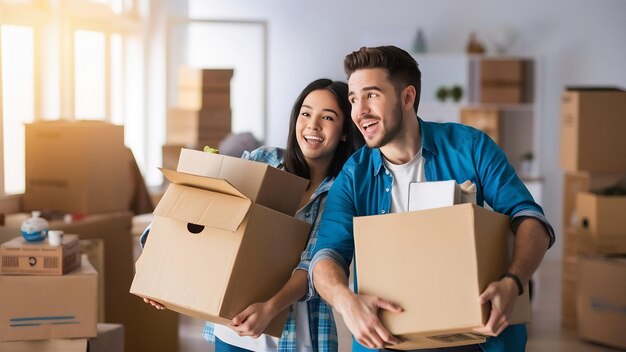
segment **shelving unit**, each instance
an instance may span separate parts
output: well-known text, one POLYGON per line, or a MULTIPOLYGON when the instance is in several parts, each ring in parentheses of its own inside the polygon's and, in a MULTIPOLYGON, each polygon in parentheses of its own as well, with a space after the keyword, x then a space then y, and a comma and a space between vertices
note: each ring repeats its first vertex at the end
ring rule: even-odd
MULTIPOLYGON (((540 203, 543 183, 539 167, 541 150, 539 128, 539 113, 541 109, 541 61, 536 57, 473 55, 461 53, 445 54, 430 53, 414 55, 422 73, 422 84, 421 99, 418 114, 423 119, 440 122, 460 122, 463 109, 486 109, 497 110, 498 114, 499 136, 495 138, 524 182, 534 195, 536 200, 540 203), (523 79, 526 99, 519 103, 510 103, 502 104, 481 102, 481 64, 485 61, 493 62, 518 60, 524 62, 523 79), (441 87, 449 89, 456 85, 462 87, 463 95, 457 103, 448 98, 444 103, 437 99, 437 90, 441 87), (521 166, 522 156, 529 152, 533 154, 530 170, 525 173, 521 166)), ((510 89, 510 86, 503 85, 504 89, 510 89)))

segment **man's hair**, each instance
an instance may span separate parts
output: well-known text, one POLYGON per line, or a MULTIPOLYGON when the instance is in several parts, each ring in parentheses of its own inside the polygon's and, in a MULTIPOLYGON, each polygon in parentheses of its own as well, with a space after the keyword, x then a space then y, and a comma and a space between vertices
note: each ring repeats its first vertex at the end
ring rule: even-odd
POLYGON ((389 80, 399 94, 408 85, 413 85, 416 91, 416 96, 414 104, 414 109, 416 113, 419 105, 421 89, 421 72, 415 59, 408 53, 404 50, 394 46, 382 46, 378 47, 362 47, 357 51, 352 52, 345 57, 344 64, 344 69, 349 78, 355 71, 363 69, 381 68, 388 71, 389 80))

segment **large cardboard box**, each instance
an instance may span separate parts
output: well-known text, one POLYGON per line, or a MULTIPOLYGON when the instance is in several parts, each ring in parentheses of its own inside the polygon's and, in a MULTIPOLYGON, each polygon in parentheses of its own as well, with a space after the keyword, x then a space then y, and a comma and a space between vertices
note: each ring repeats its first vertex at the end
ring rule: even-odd
POLYGON ((626 196, 607 196, 599 195, 589 192, 581 192, 577 194, 576 207, 576 211, 579 219, 578 228, 579 237, 582 242, 580 247, 590 247, 602 253, 619 253, 626 254, 626 208, 626 196))
POLYGON ((45 340, 23 341, 0 342, 0 352, 97 352, 124 352, 124 329, 122 325, 116 324, 97 324, 97 336, 87 339, 51 339, 45 340))
POLYGON ((51 210, 72 213, 94 213, 130 209, 134 188, 131 154, 124 146, 124 127, 97 121, 45 121, 25 125, 25 191, 23 203, 24 210, 51 210))
POLYGON ((1 260, 0 273, 7 275, 13 274, 18 275, 63 275, 81 266, 81 246, 77 235, 64 235, 61 246, 52 246, 48 244, 48 241, 28 242, 21 236, 17 237, 0 245, 0 254, 1 260))
POLYGON ((626 258, 610 258, 590 257, 581 259, 579 269, 578 283, 579 285, 577 299, 578 325, 578 333, 581 338, 626 350, 626 334, 624 334, 624 326, 626 326, 626 258))
POLYGON ((180 155, 177 171, 190 174, 225 180, 253 202, 292 216, 297 212, 300 201, 309 181, 266 164, 228 156, 187 149, 182 149, 180 155))
MULTIPOLYGON (((163 169, 164 174, 171 183, 154 212, 155 217, 144 250, 136 264, 136 272, 130 292, 160 302, 167 308, 187 315, 225 325, 230 324, 232 318, 253 303, 266 301, 279 291, 289 278, 298 261, 307 241, 309 225, 290 216, 253 202, 240 191, 223 179, 198 176, 163 169)), ((264 333, 280 338, 286 319, 286 310, 270 323, 264 333)), ((249 183, 258 183, 253 174, 248 173, 249 183)), ((302 196, 283 194, 285 198, 302 196)))
POLYGON ((0 302, 3 302, 0 308, 0 341, 36 340, 40 339, 63 338, 90 337, 96 336, 97 316, 97 273, 86 258, 83 258, 81 267, 70 273, 62 276, 0 276, 0 302))
MULTIPOLYGON (((133 267, 133 244, 131 232, 132 220, 132 213, 128 211, 114 212, 88 215, 84 219, 67 223, 59 221, 50 221, 50 228, 68 233, 78 234, 81 239, 102 239, 104 246, 104 256, 105 278, 104 296, 105 318, 106 322, 125 325, 125 348, 126 352, 163 351, 177 351, 178 345, 179 316, 176 312, 146 309, 146 304, 140 299, 128 293, 128 289, 131 285, 134 272, 133 267)), ((13 214, 6 217, 6 227, 0 227, 0 240, 10 239, 19 235, 21 222, 31 214, 13 214)))
POLYGON ((626 138, 622 135, 626 128, 626 91, 611 89, 582 89, 580 90, 569 90, 563 93, 561 109, 561 166, 568 171, 611 172, 626 172, 626 138))
MULTIPOLYGON (((461 204, 455 206, 412 212, 361 217, 354 218, 356 270, 360 293, 384 298, 399 305, 405 310, 401 313, 381 312, 381 321, 391 333, 407 341, 393 347, 402 350, 422 348, 449 347, 484 342, 484 337, 473 333, 472 329, 483 325, 488 321, 489 313, 488 305, 481 306, 477 299, 491 281, 498 281, 508 268, 509 260, 508 242, 512 239, 508 217, 471 204, 461 204)), ((517 299, 510 321, 515 324, 530 322, 530 308, 527 288, 524 294, 517 299)))

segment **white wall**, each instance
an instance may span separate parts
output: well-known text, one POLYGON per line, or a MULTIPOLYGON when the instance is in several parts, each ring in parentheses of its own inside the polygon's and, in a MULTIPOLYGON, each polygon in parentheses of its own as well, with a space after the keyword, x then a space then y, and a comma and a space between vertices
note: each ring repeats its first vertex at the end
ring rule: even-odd
MULTIPOLYGON (((474 31, 490 45, 490 40, 497 29, 504 25, 510 26, 522 35, 512 54, 539 56, 543 63, 542 104, 540 129, 541 143, 540 168, 545 179, 543 204, 547 215, 559 234, 561 227, 562 172, 559 166, 559 100, 564 86, 589 84, 626 86, 626 19, 626 1, 620 0, 470 0, 466 1, 450 0, 321 0, 313 1, 291 0, 190 0, 189 7, 191 17, 218 19, 249 19, 268 21, 269 39, 268 106, 269 122, 266 144, 284 146, 287 132, 288 117, 292 102, 307 82, 320 77, 345 79, 342 66, 343 56, 364 45, 394 44, 409 50, 418 26, 424 29, 429 52, 448 53, 463 51, 469 32, 474 31)), ((548 253, 548 257, 556 259, 561 257, 562 243, 557 237, 557 244, 548 253)))

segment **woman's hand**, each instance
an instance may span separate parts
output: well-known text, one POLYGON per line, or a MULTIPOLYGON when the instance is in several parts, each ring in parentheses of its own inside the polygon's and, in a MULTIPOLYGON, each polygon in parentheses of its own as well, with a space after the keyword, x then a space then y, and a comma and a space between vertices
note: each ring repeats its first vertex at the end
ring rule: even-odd
POLYGON ((232 319, 232 324, 231 328, 237 332, 241 336, 250 336, 254 338, 258 338, 268 326, 271 321, 278 313, 274 307, 267 302, 255 303, 247 307, 247 308, 232 319))
POLYGON ((148 299, 149 298, 143 298, 144 302, 151 305, 155 308, 159 310, 164 310, 165 308, 162 304, 156 301, 148 299))

